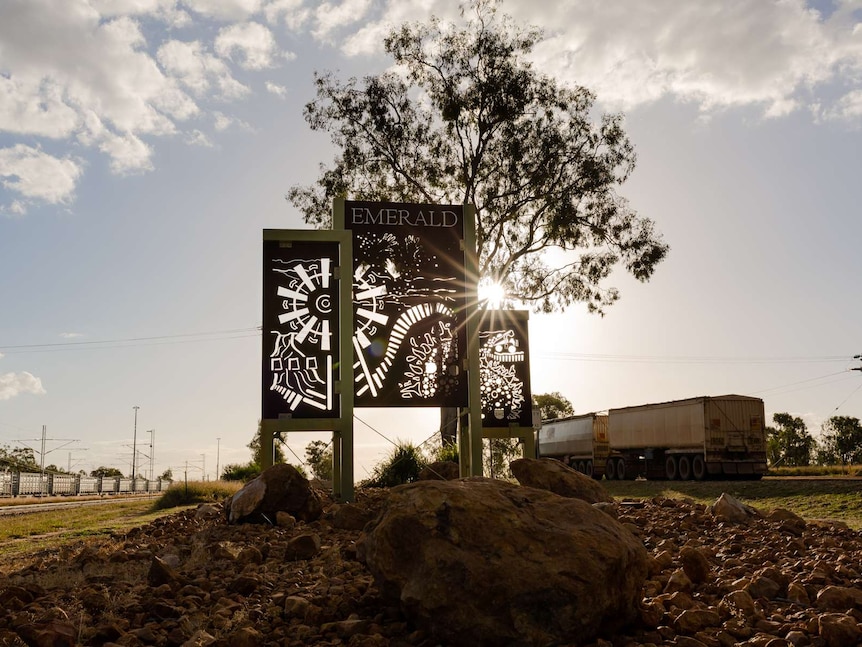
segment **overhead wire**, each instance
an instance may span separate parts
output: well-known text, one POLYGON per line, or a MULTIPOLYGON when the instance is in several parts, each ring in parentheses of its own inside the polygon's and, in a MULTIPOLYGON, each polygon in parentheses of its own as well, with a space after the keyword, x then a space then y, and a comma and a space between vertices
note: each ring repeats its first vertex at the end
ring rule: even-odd
POLYGON ((99 340, 85 340, 34 344, 0 345, 0 352, 7 354, 15 354, 26 353, 115 348, 183 343, 188 343, 257 337, 261 330, 261 326, 253 327, 213 331, 152 336, 135 337, 99 340))

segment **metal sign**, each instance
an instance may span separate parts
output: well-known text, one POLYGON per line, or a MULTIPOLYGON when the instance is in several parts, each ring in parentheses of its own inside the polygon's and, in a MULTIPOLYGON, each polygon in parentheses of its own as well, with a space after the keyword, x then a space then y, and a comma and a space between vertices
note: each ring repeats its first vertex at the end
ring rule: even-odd
POLYGON ((467 379, 463 368, 467 353, 466 315, 467 291, 464 246, 464 210, 462 206, 345 201, 340 219, 335 224, 351 231, 353 243, 354 369, 356 406, 383 407, 396 406, 455 407, 467 405, 467 379))
POLYGON ((530 383, 528 322, 529 312, 521 310, 483 310, 479 329, 479 357, 483 428, 532 427, 533 423, 530 383))
POLYGON ((338 242, 263 240, 263 322, 262 419, 297 418, 340 418, 341 402, 335 388, 339 358, 338 282, 335 273, 339 258, 338 242))

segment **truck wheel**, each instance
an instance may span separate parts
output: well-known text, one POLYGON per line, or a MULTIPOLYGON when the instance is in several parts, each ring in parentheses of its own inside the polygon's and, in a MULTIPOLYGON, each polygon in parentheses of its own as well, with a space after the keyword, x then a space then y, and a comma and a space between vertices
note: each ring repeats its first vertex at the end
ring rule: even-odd
POLYGON ((692 462, 692 473, 694 480, 701 481, 705 478, 706 474, 705 460, 704 460, 703 456, 698 454, 693 457, 692 462))
POLYGON ((622 458, 618 458, 616 465, 616 475, 619 480, 627 480, 626 467, 625 460, 622 458))
POLYGON ((595 478, 592 461, 587 461, 585 465, 586 472, 586 475, 592 478, 595 478))
POLYGON ((616 475, 615 474, 615 461, 610 458, 606 460, 605 471, 605 478, 610 481, 611 480, 615 480, 616 475))
POLYGON ((689 456, 683 455, 678 457, 677 468, 680 481, 681 480, 691 480, 691 462, 689 456))
POLYGON ((666 478, 669 480, 675 480, 678 478, 678 474, 676 457, 672 455, 666 457, 665 464, 665 468, 666 478))
POLYGON ((577 471, 582 474, 585 474, 585 465, 584 461, 578 461, 577 466, 577 471))

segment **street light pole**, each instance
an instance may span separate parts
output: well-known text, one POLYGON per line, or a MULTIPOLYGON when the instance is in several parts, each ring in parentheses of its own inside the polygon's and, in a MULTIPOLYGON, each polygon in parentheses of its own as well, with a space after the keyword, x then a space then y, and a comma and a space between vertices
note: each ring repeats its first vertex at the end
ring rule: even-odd
POLYGON ((154 445, 155 429, 147 430, 146 433, 150 434, 150 446, 149 457, 150 461, 149 472, 149 479, 154 481, 154 445))
POLYGON ((136 465, 137 461, 136 448, 136 437, 137 415, 138 410, 140 407, 136 405, 133 406, 134 412, 134 428, 133 441, 132 472, 131 477, 134 482, 136 474, 136 465))
POLYGON ((216 480, 220 480, 219 466, 220 444, 220 437, 217 437, 217 451, 216 474, 216 480))

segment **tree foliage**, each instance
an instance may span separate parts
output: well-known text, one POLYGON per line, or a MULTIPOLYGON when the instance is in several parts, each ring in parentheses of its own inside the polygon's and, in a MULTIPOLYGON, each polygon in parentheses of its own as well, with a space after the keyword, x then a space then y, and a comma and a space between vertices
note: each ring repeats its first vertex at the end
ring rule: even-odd
POLYGON ((769 463, 774 466, 807 466, 811 463, 812 454, 815 448, 815 441, 808 431, 803 420, 788 413, 777 413, 772 416, 775 427, 767 427, 767 455, 769 463))
POLYGON ((314 477, 323 480, 331 480, 333 472, 333 454, 331 444, 319 440, 315 440, 308 444, 305 449, 306 457, 306 461, 310 468, 314 477))
POLYGON ((559 392, 552 392, 544 394, 537 394, 533 396, 534 404, 539 407, 542 421, 549 420, 574 415, 574 410, 573 406, 569 400, 559 392))
POLYGON ((119 469, 111 467, 100 466, 90 472, 90 476, 95 477, 122 477, 123 475, 119 469))
POLYGON ((0 447, 0 469, 4 469, 22 471, 39 471, 40 468, 35 459, 35 454, 34 450, 28 447, 18 447, 10 448, 7 444, 0 447))
POLYGON ((862 464, 862 425, 858 418, 846 416, 833 416, 822 425, 823 438, 820 456, 822 462, 830 464, 862 464))
POLYGON ((510 301, 528 303, 542 311, 560 310, 578 301, 597 311, 617 300, 619 291, 604 282, 618 263, 639 280, 648 280, 668 251, 651 220, 638 216, 616 191, 634 169, 635 155, 619 114, 594 115, 594 94, 584 87, 567 87, 534 69, 527 57, 543 37, 540 31, 516 26, 510 17, 498 14, 495 0, 472 0, 461 14, 473 16, 460 25, 446 26, 434 17, 426 24, 406 24, 389 32, 383 44, 395 63, 395 71, 341 82, 330 73, 315 74, 316 98, 305 106, 305 118, 311 129, 328 133, 339 152, 330 168, 324 166, 315 185, 291 187, 287 197, 313 226, 328 226, 332 198, 475 205, 481 280, 502 284, 510 301))

